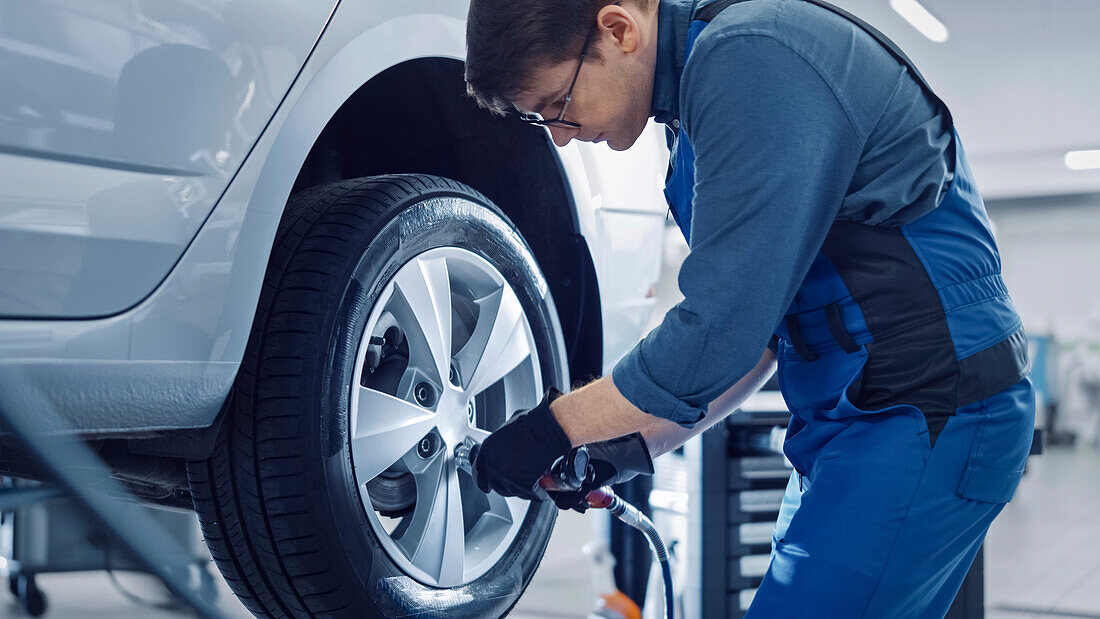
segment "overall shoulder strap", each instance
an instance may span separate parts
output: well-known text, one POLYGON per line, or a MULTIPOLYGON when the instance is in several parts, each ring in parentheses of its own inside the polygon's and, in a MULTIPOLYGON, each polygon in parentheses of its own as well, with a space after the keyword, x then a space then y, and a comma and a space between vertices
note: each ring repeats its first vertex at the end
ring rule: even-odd
MULTIPOLYGON (((910 72, 918 81, 930 97, 944 110, 948 122, 953 125, 950 110, 934 91, 909 57, 890 39, 884 34, 863 20, 839 7, 822 0, 801 0, 821 7, 849 20, 866 32, 907 67, 910 72)), ((697 6, 692 15, 692 20, 710 22, 722 11, 732 5, 752 0, 717 0, 701 7, 697 6)))

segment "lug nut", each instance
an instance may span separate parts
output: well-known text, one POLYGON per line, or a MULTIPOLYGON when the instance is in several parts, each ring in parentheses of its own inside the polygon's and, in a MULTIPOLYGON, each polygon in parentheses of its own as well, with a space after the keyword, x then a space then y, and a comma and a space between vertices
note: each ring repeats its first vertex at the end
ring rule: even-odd
POLYGON ((459 385, 459 379, 458 372, 455 366, 451 365, 449 369, 449 381, 454 385, 459 385))
POLYGON ((426 382, 421 382, 416 385, 414 389, 414 397, 419 405, 423 407, 431 407, 435 402, 435 395, 433 386, 426 382))
POLYGON ((417 449, 418 456, 425 459, 430 457, 435 453, 436 445, 436 441, 433 434, 429 434, 422 438, 418 444, 417 449))

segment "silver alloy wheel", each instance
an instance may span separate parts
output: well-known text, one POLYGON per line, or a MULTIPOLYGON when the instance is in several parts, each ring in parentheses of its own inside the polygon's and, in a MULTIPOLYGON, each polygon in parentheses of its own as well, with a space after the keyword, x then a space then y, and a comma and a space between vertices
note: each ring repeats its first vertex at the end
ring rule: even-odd
POLYGON ((442 247, 423 252, 399 268, 380 295, 367 322, 357 354, 355 373, 359 383, 351 385, 349 435, 354 476, 367 517, 389 556, 409 575, 430 586, 451 587, 468 583, 488 571, 506 551, 519 530, 530 505, 526 500, 482 493, 455 463, 454 447, 468 437, 480 443, 511 414, 537 406, 543 391, 541 368, 529 321, 511 286, 494 266, 473 252, 455 247, 442 247), (406 501, 394 500, 403 487, 406 501))

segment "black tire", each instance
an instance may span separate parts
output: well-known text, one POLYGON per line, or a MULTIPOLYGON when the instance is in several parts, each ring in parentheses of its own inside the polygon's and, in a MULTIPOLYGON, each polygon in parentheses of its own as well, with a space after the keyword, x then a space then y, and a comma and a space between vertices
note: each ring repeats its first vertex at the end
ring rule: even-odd
POLYGON ((406 260, 434 247, 457 246, 477 253, 495 266, 515 290, 534 333, 544 384, 564 388, 568 382, 557 317, 548 290, 529 249, 508 219, 483 195, 453 180, 421 175, 394 175, 350 180, 307 190, 290 200, 272 252, 247 350, 214 452, 208 460, 187 463, 191 489, 207 545, 233 591, 253 614, 272 617, 345 616, 489 617, 506 615, 530 581, 544 552, 557 513, 551 501, 530 509, 513 543, 486 574, 458 588, 433 588, 405 574, 384 550, 369 524, 354 482, 347 438, 348 392, 359 338, 382 286, 406 260))

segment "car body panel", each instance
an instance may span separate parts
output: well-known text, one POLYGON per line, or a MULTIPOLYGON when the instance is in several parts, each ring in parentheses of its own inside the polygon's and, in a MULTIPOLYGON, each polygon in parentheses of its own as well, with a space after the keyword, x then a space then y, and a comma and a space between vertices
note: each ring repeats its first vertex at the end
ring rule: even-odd
POLYGON ((604 332, 603 373, 608 373, 617 361, 629 351, 643 333, 655 305, 655 285, 660 273, 667 206, 663 197, 664 173, 668 162, 663 125, 650 123, 633 147, 627 151, 612 153, 603 145, 582 144, 577 147, 583 168, 586 172, 591 229, 587 236, 600 284, 604 332))
POLYGON ((0 269, 0 317, 90 317, 114 314, 138 303, 166 276, 221 196, 295 78, 331 14, 337 0, 307 2, 243 0, 137 3, 126 0, 56 0, 0 3, 0 116, 0 269))
MULTIPOLYGON (((47 393, 73 431, 88 433, 121 433, 158 429, 203 427, 212 423, 231 387, 246 346, 270 250, 282 212, 301 166, 329 119, 360 86, 384 70, 409 59, 431 57, 462 59, 465 48, 465 5, 440 0, 415 4, 343 0, 300 74, 236 176, 168 276, 135 307, 109 317, 87 320, 0 320, 0 386, 24 405, 47 393)), ((605 361, 623 356, 639 337, 651 302, 645 299, 659 272, 664 212, 660 191, 640 192, 637 187, 652 187, 664 164, 659 153, 611 153, 606 147, 586 144, 557 150, 573 195, 579 229, 591 248, 600 288, 605 336, 605 361)), ((655 126, 646 139, 664 145, 655 126)))

